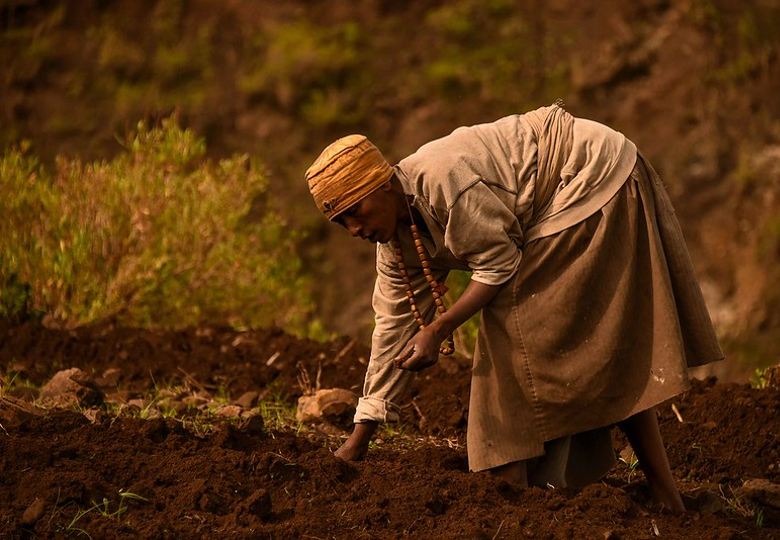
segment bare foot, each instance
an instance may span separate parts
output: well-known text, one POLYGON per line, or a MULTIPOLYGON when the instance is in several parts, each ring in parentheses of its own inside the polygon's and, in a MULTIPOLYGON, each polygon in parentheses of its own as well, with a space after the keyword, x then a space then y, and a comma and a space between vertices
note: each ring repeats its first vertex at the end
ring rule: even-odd
POLYGON ((674 485, 664 488, 657 485, 649 484, 651 494, 654 500, 664 508, 674 514, 681 514, 685 512, 686 508, 682 500, 680 493, 674 485))
POLYGON ((366 453, 368 449, 367 445, 365 446, 352 445, 348 439, 340 448, 334 452, 335 457, 339 458, 345 461, 356 461, 362 458, 366 453))
POLYGON ((489 470, 495 476, 503 479, 508 482, 521 487, 528 487, 527 469, 527 465, 525 461, 515 461, 489 470))
POLYGON ((370 440, 377 427, 377 422, 371 421, 369 422, 357 423, 349 437, 334 454, 338 458, 348 461, 354 461, 360 459, 367 453, 370 440))

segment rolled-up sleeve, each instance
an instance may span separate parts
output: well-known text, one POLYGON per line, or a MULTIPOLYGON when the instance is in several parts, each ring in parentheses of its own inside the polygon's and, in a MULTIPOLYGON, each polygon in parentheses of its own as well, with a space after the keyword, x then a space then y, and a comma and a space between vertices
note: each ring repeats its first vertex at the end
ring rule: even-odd
POLYGON ((489 285, 501 285, 510 279, 515 273, 520 263, 521 257, 522 232, 518 219, 514 214, 486 184, 477 182, 459 195, 449 208, 444 238, 445 245, 455 256, 468 264, 472 272, 472 280, 489 285))
MULTIPOLYGON (((377 246, 377 273, 372 302, 375 313, 375 327, 373 332, 371 354, 365 378, 363 396, 359 400, 354 419, 355 423, 370 421, 390 422, 398 420, 400 409, 399 404, 416 374, 395 368, 391 362, 419 329, 410 309, 410 305, 394 257, 393 248, 389 244, 377 246)), ((435 305, 427 282, 421 268, 409 260, 407 266, 417 305, 425 321, 430 321, 435 313, 435 305)), ((447 274, 441 270, 433 270, 438 280, 447 274)))

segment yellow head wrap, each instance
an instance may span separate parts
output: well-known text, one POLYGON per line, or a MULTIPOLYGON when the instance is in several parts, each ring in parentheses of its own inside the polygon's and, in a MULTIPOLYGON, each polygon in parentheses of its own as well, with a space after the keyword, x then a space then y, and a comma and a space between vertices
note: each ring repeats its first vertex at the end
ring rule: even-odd
POLYGON ((334 142, 326 148, 306 172, 305 176, 310 191, 318 208, 332 221, 341 213, 372 193, 392 177, 393 170, 376 147, 364 135, 349 135, 334 142))

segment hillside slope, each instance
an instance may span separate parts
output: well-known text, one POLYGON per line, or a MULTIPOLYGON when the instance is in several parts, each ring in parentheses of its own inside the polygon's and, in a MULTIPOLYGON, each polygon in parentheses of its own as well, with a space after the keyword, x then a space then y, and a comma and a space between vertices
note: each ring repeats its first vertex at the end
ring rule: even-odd
POLYGON ((312 272, 319 276, 321 315, 332 331, 366 337, 371 327, 370 295, 374 252, 323 221, 309 200, 301 176, 310 162, 331 139, 352 132, 364 132, 394 161, 460 125, 481 122, 544 105, 560 97, 574 115, 606 122, 633 139, 661 173, 675 202, 712 314, 729 355, 759 365, 778 361, 780 339, 780 99, 780 1, 654 0, 585 3, 563 0, 514 3, 506 0, 394 2, 232 0, 228 2, 27 0, 0 5, 0 145, 5 147, 25 137, 47 162, 59 154, 105 159, 122 149, 116 141, 141 118, 161 119, 176 111, 182 123, 205 135, 215 153, 246 152, 262 158, 274 179, 273 189, 292 226, 307 230, 309 241, 300 248, 312 272))

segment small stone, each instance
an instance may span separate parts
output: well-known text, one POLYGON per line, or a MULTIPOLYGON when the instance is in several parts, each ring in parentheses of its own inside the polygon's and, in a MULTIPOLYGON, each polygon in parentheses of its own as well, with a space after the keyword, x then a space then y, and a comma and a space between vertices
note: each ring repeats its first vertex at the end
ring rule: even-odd
POLYGON ((252 391, 248 391, 241 395, 239 398, 234 401, 234 404, 239 406, 245 409, 250 409, 255 406, 258 399, 258 392, 252 391))
POLYGON ((717 422, 714 421, 710 421, 703 424, 702 425, 703 428, 709 430, 713 430, 718 427, 717 426, 717 422))
POLYGON ((239 417, 243 409, 236 405, 223 405, 214 411, 214 415, 224 417, 239 417))
POLYGON ((771 464, 768 466, 768 470, 771 471, 775 469, 775 464, 771 464))
POLYGON ((91 378, 84 372, 76 367, 58 372, 41 390, 40 398, 44 405, 56 407, 65 407, 73 405, 84 407, 89 407, 102 404, 103 400, 103 394, 91 378))
POLYGON ((299 398, 296 417, 299 422, 320 422, 324 420, 342 428, 347 428, 351 423, 358 401, 358 396, 349 390, 334 388, 332 389, 322 389, 311 395, 304 395, 299 398))
POLYGON ((36 498, 34 502, 24 511, 21 521, 23 525, 33 525, 44 516, 45 510, 45 501, 40 498, 36 498))

